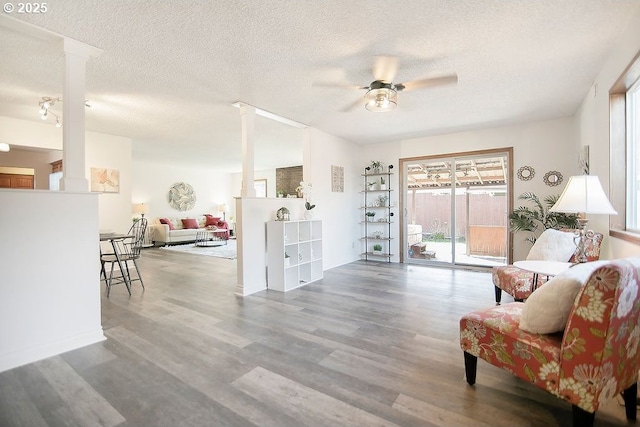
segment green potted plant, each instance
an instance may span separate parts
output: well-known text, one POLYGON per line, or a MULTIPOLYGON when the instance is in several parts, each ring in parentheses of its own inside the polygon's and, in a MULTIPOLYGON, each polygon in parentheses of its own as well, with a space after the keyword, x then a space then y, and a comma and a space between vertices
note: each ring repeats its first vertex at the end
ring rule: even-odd
POLYGON ((308 220, 312 219, 313 217, 313 215, 311 211, 316 206, 315 204, 311 204, 310 201, 307 200, 305 203, 305 209, 304 218, 308 220))
POLYGON ((381 173, 383 168, 383 163, 380 161, 371 161, 370 167, 371 171, 371 173, 381 173))
POLYGON ((374 191, 376 190, 376 186, 377 182, 373 181, 375 182, 369 182, 367 183, 368 189, 368 191, 374 191))
POLYGON ((277 197, 279 198, 283 198, 285 193, 284 192, 283 190, 277 190, 277 197))
POLYGON ((380 180, 380 184, 379 189, 382 190, 386 190, 386 183, 384 177, 381 177, 380 180))
POLYGON ((519 200, 524 200, 534 204, 533 208, 525 206, 520 206, 516 208, 509 215, 510 230, 514 233, 520 231, 526 231, 531 234, 525 239, 532 244, 536 241, 537 237, 545 230, 550 228, 557 229, 576 229, 580 227, 578 221, 578 214, 574 214, 548 211, 555 204, 559 197, 558 195, 549 195, 544 198, 542 203, 534 193, 529 192, 525 192, 518 197, 519 200))
POLYGON ((380 244, 374 244, 373 247, 373 254, 376 255, 381 255, 382 253, 382 245, 380 244))
POLYGON ((375 213, 376 212, 368 211, 366 213, 367 221, 372 222, 374 221, 375 213))
POLYGON ((388 199, 388 196, 386 195, 379 195, 378 198, 379 206, 382 207, 386 207, 388 199))

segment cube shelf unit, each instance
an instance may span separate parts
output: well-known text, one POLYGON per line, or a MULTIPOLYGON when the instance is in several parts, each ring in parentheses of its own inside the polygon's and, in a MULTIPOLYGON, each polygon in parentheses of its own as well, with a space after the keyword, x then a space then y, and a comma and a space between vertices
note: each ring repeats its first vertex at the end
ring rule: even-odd
POLYGON ((322 220, 301 220, 299 221, 272 221, 267 223, 267 285, 268 289, 285 292, 318 280, 323 278, 322 249, 322 220))
POLYGON ((362 175, 364 178, 364 202, 361 208, 363 211, 363 236, 361 240, 364 244, 364 251, 360 256, 365 260, 385 260, 390 263, 393 255, 390 251, 391 233, 391 226, 394 214, 391 210, 391 198, 392 190, 390 187, 390 180, 392 173, 393 165, 389 165, 386 171, 374 171, 370 166, 366 167, 362 175), (368 220, 367 212, 374 212, 376 216, 383 215, 384 221, 368 220), (386 202, 383 207, 375 201, 381 196, 386 196, 386 202), (383 247, 380 253, 374 252, 373 246, 377 244, 383 247), (379 183, 381 178, 386 178, 386 185, 382 190, 379 183), (372 178, 377 185, 372 188, 370 185, 372 178))

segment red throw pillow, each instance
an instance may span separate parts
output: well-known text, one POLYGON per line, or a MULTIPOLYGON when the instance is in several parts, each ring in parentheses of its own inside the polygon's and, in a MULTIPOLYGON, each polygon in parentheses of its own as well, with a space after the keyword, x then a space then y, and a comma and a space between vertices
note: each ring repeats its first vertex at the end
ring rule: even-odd
POLYGON ((219 226, 220 217, 214 217, 210 215, 205 215, 206 217, 205 227, 208 226, 219 226))
POLYGON ((174 227, 170 220, 166 218, 160 218, 159 220, 161 224, 165 224, 168 225, 169 229, 170 230, 174 230, 174 227))
POLYGON ((199 228, 196 219, 190 218, 186 219, 182 219, 183 228, 186 229, 197 229, 199 228))

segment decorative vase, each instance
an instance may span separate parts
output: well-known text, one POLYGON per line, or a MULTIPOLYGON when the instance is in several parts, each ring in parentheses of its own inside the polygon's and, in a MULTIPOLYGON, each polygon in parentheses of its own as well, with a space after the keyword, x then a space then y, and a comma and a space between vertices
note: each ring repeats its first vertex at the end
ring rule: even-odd
POLYGON ((310 210, 306 210, 304 213, 304 219, 309 220, 311 220, 313 218, 313 214, 310 210))

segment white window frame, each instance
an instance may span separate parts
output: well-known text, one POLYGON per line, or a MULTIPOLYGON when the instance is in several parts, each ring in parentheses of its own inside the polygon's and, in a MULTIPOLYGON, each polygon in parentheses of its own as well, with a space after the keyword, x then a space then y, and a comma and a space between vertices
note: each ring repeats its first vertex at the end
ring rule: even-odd
POLYGON ((619 215, 610 215, 609 236, 632 242, 640 246, 640 180, 640 124, 638 120, 638 110, 640 110, 640 53, 638 53, 611 88, 609 92, 610 110, 610 182, 609 195, 612 205, 619 215))
POLYGON ((630 232, 640 233, 640 211, 639 207, 640 203, 640 122, 640 78, 627 90, 626 97, 626 143, 627 163, 626 184, 627 188, 626 195, 626 230, 630 232))

